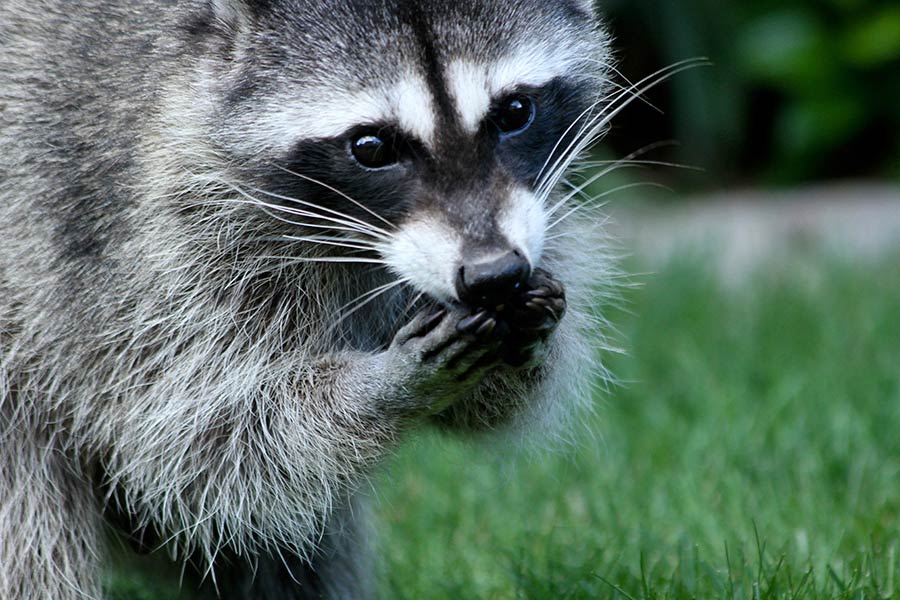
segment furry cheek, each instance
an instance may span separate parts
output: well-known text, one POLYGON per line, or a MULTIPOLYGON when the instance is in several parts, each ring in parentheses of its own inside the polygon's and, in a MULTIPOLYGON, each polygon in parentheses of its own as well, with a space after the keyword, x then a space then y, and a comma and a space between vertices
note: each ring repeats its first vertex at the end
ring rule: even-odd
POLYGON ((452 229, 432 216, 419 218, 402 225, 392 238, 380 251, 391 270, 419 290, 440 301, 454 301, 458 299, 455 287, 456 266, 460 262, 462 242, 452 229))

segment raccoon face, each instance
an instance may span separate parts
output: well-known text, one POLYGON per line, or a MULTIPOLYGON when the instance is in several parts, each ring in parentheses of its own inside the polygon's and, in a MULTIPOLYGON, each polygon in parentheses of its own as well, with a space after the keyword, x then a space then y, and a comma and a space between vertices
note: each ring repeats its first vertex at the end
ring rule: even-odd
POLYGON ((602 65, 607 62, 606 40, 585 3, 572 0, 512 0, 500 3, 484 0, 414 3, 398 0, 382 3, 331 0, 313 3, 267 1, 264 8, 236 13, 233 2, 219 0, 218 21, 231 21, 224 127, 217 137, 241 167, 241 179, 264 191, 269 202, 303 217, 300 221, 331 225, 341 236, 378 255, 397 276, 438 301, 470 303, 509 295, 541 262, 548 222, 548 176, 568 164, 580 126, 602 91, 602 65))

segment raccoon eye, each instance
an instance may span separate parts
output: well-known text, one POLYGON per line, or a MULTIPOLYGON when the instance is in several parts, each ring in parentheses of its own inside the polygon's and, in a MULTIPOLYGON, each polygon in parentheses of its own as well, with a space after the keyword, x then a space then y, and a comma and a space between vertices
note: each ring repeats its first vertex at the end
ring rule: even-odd
POLYGON ((533 101, 528 96, 520 95, 515 95, 506 98, 499 104, 492 118, 493 121, 500 131, 504 133, 514 133, 519 132, 525 129, 530 125, 534 118, 535 112, 535 107, 533 101))
POLYGON ((394 143, 374 134, 364 134, 351 139, 351 153, 355 160, 364 167, 372 169, 381 169, 397 163, 400 159, 399 153, 394 143))

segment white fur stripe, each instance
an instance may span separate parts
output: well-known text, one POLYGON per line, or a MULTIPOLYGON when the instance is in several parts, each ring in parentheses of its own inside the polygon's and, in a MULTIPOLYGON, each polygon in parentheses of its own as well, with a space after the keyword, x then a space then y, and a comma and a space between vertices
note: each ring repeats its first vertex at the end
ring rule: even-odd
POLYGON ((498 218, 499 228, 508 241, 515 247, 524 252, 531 265, 538 265, 542 259, 547 223, 547 216, 543 206, 535 194, 524 188, 518 188, 511 193, 498 218))
POLYGON ((481 121, 489 110, 491 102, 491 91, 487 83, 490 77, 489 70, 485 65, 458 60, 451 63, 448 69, 448 84, 449 90, 456 103, 458 115, 465 130, 469 132, 476 132, 481 121))
POLYGON ((404 132, 431 146, 434 142, 435 131, 434 102, 430 91, 422 76, 407 74, 389 85, 352 91, 341 91, 328 87, 304 91, 302 99, 286 100, 282 97, 274 99, 265 112, 261 122, 254 122, 253 131, 241 132, 264 148, 270 148, 274 145, 285 152, 300 140, 337 137, 346 133, 350 128, 361 125, 396 122, 404 132))
POLYGON ((427 215, 402 226, 381 253, 393 271, 401 277, 408 279, 413 286, 435 298, 446 300, 457 299, 455 284, 456 269, 461 259, 461 240, 451 227, 434 217, 427 215))
POLYGON ((492 101, 521 87, 540 87, 556 77, 565 75, 582 60, 567 48, 557 48, 542 44, 533 44, 523 48, 492 63, 483 63, 460 60, 453 61, 448 68, 448 88, 456 103, 457 112, 463 126, 469 133, 475 133, 490 109, 492 101))

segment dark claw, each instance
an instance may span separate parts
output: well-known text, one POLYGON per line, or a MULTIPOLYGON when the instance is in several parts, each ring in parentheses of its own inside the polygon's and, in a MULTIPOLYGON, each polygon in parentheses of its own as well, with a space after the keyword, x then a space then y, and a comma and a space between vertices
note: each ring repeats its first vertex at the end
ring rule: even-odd
POLYGON ((560 282, 551 279, 547 284, 550 290, 550 291, 553 296, 562 296, 564 293, 564 288, 560 282))
POLYGON ((481 324, 475 332, 476 336, 481 337, 487 336, 495 330, 497 325, 497 321, 493 318, 490 318, 481 324))
POLYGON ((525 309, 532 313, 542 313, 547 306, 546 304, 541 304, 537 303, 533 300, 525 303, 525 309))
POLYGON ((427 319, 423 326, 423 334, 429 332, 435 328, 443 320, 447 313, 445 309, 440 309, 438 312, 431 316, 427 319))
POLYGON ((552 308, 556 318, 558 319, 562 317, 566 310, 566 301, 558 299, 552 303, 552 308))
POLYGON ((531 299, 527 302, 526 306, 531 306, 535 305, 540 307, 547 308, 551 306, 551 300, 546 298, 536 297, 531 299))
MULTIPOLYGON (((527 285, 506 307, 497 309, 496 313, 491 315, 491 319, 497 321, 497 326, 492 335, 493 339, 502 339, 504 348, 499 358, 504 362, 514 367, 521 367, 529 362, 540 345, 545 342, 556 328, 566 310, 565 291, 564 286, 543 269, 536 269, 529 280, 527 285)), ((491 326, 484 324, 483 329, 486 333, 491 326)))
POLYGON ((460 332, 469 333, 480 326, 483 320, 488 316, 487 312, 482 310, 474 315, 462 319, 457 325, 457 330, 460 332))
POLYGON ((526 292, 526 296, 530 298, 546 298, 552 295, 551 291, 545 287, 539 287, 526 292))
POLYGON ((564 288, 560 282, 551 276, 548 272, 541 269, 536 269, 530 281, 529 282, 534 291, 542 289, 546 289, 549 296, 562 296, 564 293, 564 288))

